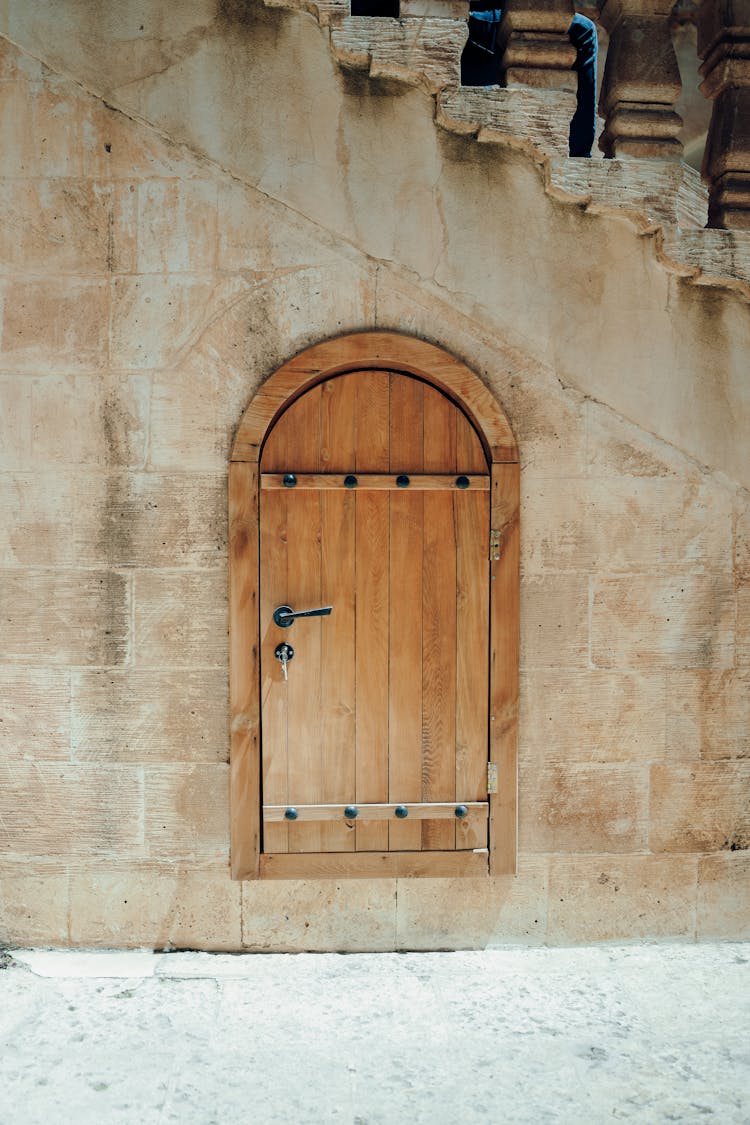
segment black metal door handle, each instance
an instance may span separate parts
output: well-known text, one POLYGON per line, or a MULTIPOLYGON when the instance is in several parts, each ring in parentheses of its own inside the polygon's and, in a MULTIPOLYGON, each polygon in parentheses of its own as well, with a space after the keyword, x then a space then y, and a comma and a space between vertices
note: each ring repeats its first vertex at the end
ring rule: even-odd
POLYGON ((286 628, 291 626, 294 620, 298 618, 318 616, 327 616, 331 614, 332 610, 332 606, 328 606, 304 611, 293 611, 292 607, 285 605, 277 607, 273 613, 273 619, 276 625, 286 628))

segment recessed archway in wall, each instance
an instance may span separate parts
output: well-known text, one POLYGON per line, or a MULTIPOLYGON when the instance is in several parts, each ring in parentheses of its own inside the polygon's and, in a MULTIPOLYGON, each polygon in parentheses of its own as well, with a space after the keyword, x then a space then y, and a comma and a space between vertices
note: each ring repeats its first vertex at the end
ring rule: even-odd
POLYGON ((475 374, 452 355, 422 339, 376 331, 342 336, 307 348, 264 382, 244 413, 234 442, 229 473, 230 579, 232 874, 237 879, 274 878, 483 875, 515 872, 518 657, 518 457, 510 425, 495 399, 475 374))

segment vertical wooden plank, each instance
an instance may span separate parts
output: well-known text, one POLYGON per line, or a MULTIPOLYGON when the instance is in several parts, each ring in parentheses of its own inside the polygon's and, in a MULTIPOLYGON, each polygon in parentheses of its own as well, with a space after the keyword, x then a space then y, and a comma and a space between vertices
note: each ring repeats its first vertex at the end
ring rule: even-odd
MULTIPOLYGON (((321 620, 321 798, 326 803, 345 803, 355 801, 355 779, 355 497, 353 493, 325 491, 321 495, 322 537, 321 556, 322 577, 321 605, 333 605, 332 615, 321 620)), ((321 469, 326 472, 352 472, 355 466, 356 402, 356 376, 346 375, 329 380, 321 386, 321 469)), ((355 849, 355 822, 324 822, 320 828, 322 850, 338 852, 355 849)))
MULTIPOLYGON (((261 541, 260 558, 261 580, 260 617, 262 728, 263 802, 267 804, 288 804, 288 685, 283 679, 281 665, 273 654, 283 632, 273 623, 272 614, 277 605, 287 603, 287 497, 286 492, 261 492, 261 541)), ((288 851, 288 831, 286 823, 263 826, 263 853, 288 851)))
MULTIPOLYGON (((296 653, 289 666, 288 697, 288 799, 291 804, 322 804, 321 643, 322 617, 297 619, 290 628, 276 628, 277 639, 289 641, 296 653)), ((315 608, 321 605, 321 502, 319 492, 289 489, 287 496, 288 512, 288 603, 295 609, 315 608)), ((293 421, 289 435, 289 454, 293 470, 318 471, 321 445, 321 389, 318 385, 301 397, 293 406, 293 421)), ((321 827, 319 823, 291 823, 289 827, 289 851, 321 851, 321 827)))
MULTIPOLYGON (((489 493, 468 492, 454 493, 457 541, 457 650, 456 689, 456 798, 458 802, 484 800, 487 793, 489 673, 488 665, 489 605, 489 493)), ((456 848, 487 847, 487 824, 476 830, 467 820, 456 823, 456 848)))
POLYGON ((457 408, 456 443, 456 473, 475 474, 487 474, 489 470, 486 458, 479 437, 468 419, 457 408))
POLYGON ((230 647, 231 736, 230 759, 232 803, 231 810, 231 870, 234 879, 258 878, 260 843, 260 726, 258 624, 258 482, 257 465, 249 463, 232 463, 229 468, 229 570, 230 580, 229 603, 232 625, 230 647))
MULTIPOLYGON (((288 768, 287 745, 288 689, 283 679, 281 666, 274 656, 274 650, 280 639, 280 630, 273 624, 272 613, 277 605, 286 604, 288 596, 287 552, 288 531, 287 524, 288 508, 286 491, 273 495, 262 491, 260 503, 260 610, 263 802, 269 804, 288 804, 288 768)), ((288 444, 291 416, 288 411, 280 417, 268 436, 261 457, 261 471, 287 472, 289 468, 289 453, 288 444)), ((284 823, 263 826, 263 853, 288 851, 288 826, 284 823)))
MULTIPOLYGON (((363 493, 355 496, 356 516, 356 800, 365 804, 388 801, 389 585, 389 499, 387 494, 363 493)), ((356 469, 361 472, 383 472, 389 469, 390 428, 389 424, 390 376, 387 371, 358 372, 356 407, 356 469)), ((363 851, 388 851, 388 822, 356 823, 356 849, 363 851)))
POLYGON ((490 759, 498 765, 498 795, 490 797, 489 833, 490 845, 490 873, 494 875, 512 873, 516 871, 517 827, 517 722, 518 700, 519 625, 519 465, 515 463, 495 463, 491 468, 491 527, 500 533, 499 557, 491 560, 490 610, 490 759))
MULTIPOLYGON (((423 494, 406 490, 390 494, 389 608, 389 801, 407 804, 421 799, 422 625, 423 494)), ((404 376, 392 375, 391 381, 390 424, 390 470, 395 473, 420 472, 423 468, 423 384, 404 376)), ((405 820, 389 824, 389 850, 421 850, 421 824, 405 820)))
MULTIPOLYGON (((455 799, 456 585, 456 549, 452 493, 441 492, 424 495, 423 591, 422 600, 423 630, 423 683, 421 744, 422 766, 422 800, 442 801, 455 799)), ((433 388, 424 387, 424 426, 423 443, 425 472, 450 472, 456 469, 456 409, 450 401, 433 388)), ((454 849, 455 845, 455 824, 451 821, 425 821, 422 825, 422 848, 426 850, 454 849)))

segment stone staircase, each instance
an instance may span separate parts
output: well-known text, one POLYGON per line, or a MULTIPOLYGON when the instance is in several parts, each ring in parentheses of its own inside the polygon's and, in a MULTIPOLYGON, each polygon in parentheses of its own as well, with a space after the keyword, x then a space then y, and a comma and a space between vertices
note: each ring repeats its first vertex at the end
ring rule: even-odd
POLYGON ((526 151, 543 169, 546 192, 554 198, 598 214, 615 214, 627 218, 642 234, 653 234, 656 253, 667 269, 696 283, 737 289, 750 299, 750 231, 705 229, 708 210, 707 192, 697 171, 680 161, 657 159, 570 159, 567 155, 568 125, 576 104, 574 92, 515 86, 504 88, 461 88, 460 83, 460 58, 467 37, 466 14, 469 4, 449 0, 402 0, 400 19, 350 16, 349 0, 264 0, 266 7, 308 12, 328 33, 332 53, 341 67, 367 72, 374 79, 388 79, 421 88, 435 99, 435 125, 451 132, 474 137, 478 143, 500 145, 526 151))

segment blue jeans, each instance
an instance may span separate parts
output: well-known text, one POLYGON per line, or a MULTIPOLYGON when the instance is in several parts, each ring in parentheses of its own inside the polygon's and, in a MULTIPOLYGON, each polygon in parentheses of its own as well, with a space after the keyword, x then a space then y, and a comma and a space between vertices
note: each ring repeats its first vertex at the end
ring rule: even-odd
MULTIPOLYGON (((577 107, 570 124, 569 141, 569 154, 573 157, 590 157, 595 135, 596 68, 598 48, 596 28, 591 20, 576 13, 568 30, 569 40, 576 49, 576 60, 573 67, 578 76, 577 107)), ((469 17, 469 37, 461 57, 461 85, 466 86, 480 86, 499 85, 501 81, 500 67, 501 55, 496 50, 497 35, 502 16, 502 9, 471 10, 469 17)), ((478 0, 477 9, 483 1, 478 0)))

